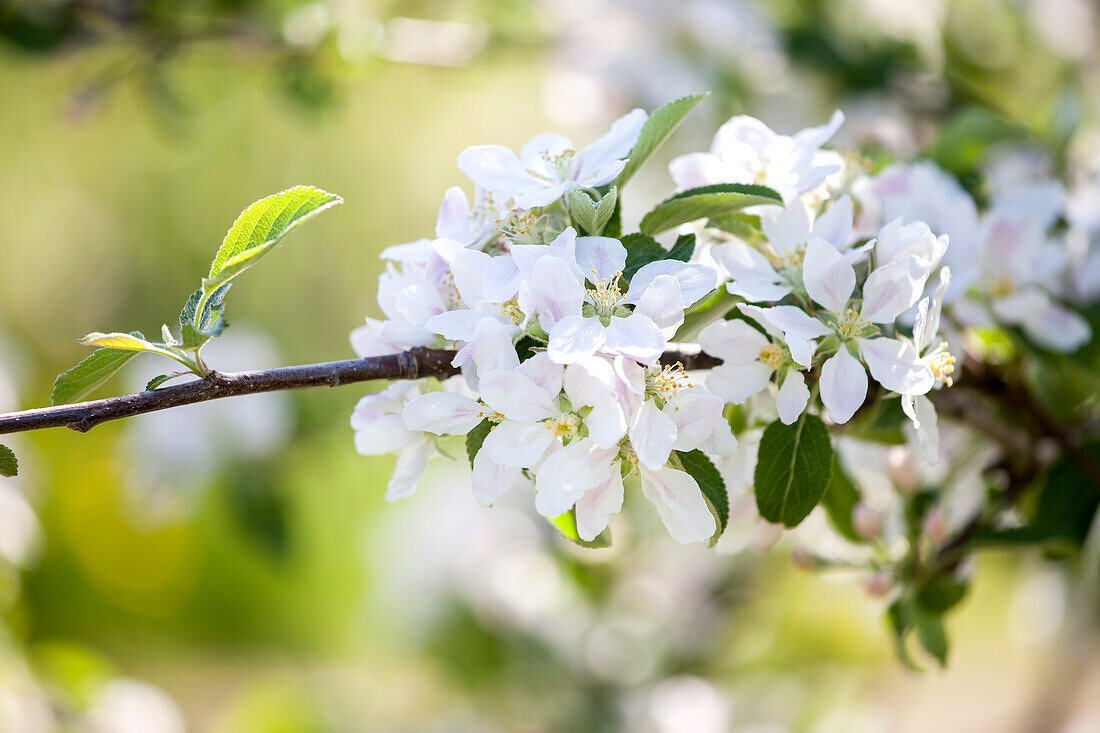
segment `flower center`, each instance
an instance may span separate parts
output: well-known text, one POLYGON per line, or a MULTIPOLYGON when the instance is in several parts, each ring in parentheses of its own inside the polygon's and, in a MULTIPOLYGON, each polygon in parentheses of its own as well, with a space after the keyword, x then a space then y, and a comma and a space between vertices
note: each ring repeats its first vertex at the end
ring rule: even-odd
POLYGON ((515 323, 519 323, 523 320, 524 315, 518 304, 517 297, 513 296, 511 299, 500 304, 500 313, 504 316, 510 318, 515 323))
POLYGON ((555 419, 547 420, 545 424, 551 431, 555 437, 566 439, 571 439, 577 436, 581 424, 581 420, 576 414, 570 413, 566 413, 555 419))
POLYGON ((837 324, 836 329, 838 334, 844 339, 850 339, 859 335, 869 324, 859 317, 858 312, 853 309, 849 308, 843 314, 837 324))
POLYGON ((679 390, 690 387, 690 381, 684 370, 682 363, 677 362, 673 365, 666 366, 659 370, 655 369, 647 370, 646 377, 646 394, 662 401, 666 401, 676 396, 679 390))
POLYGON ((758 357, 759 361, 768 366, 774 370, 778 369, 784 361, 783 352, 781 348, 775 344, 768 343, 760 351, 758 357))
POLYGON ((991 294, 995 297, 1003 297, 1012 293, 1013 289, 1013 284, 1010 278, 1006 276, 1002 277, 994 283, 991 290, 991 294))
POLYGON ((936 380, 951 388, 953 384, 953 379, 951 376, 955 370, 956 358, 947 351, 948 346, 948 342, 942 342, 939 346, 935 354, 928 364, 936 380))
MULTIPOLYGON (((550 169, 554 171, 558 181, 564 180, 570 176, 575 152, 573 149, 566 149, 555 155, 547 151, 543 151, 540 156, 550 169)), ((529 170, 528 173, 536 177, 553 183, 558 182, 549 180, 546 176, 538 172, 529 170)))
POLYGON ((453 272, 448 269, 444 275, 440 278, 439 287, 440 294, 443 298, 448 310, 455 310, 463 307, 462 299, 456 287, 453 272))
POLYGON ((609 317, 614 314, 616 307, 621 303, 623 295, 617 284, 623 272, 617 272, 610 277, 602 278, 595 277, 596 273, 593 269, 591 279, 595 288, 586 290, 589 301, 593 304, 596 315, 600 316, 609 317))
POLYGON ((513 212, 497 221, 497 228, 502 239, 512 244, 527 245, 540 245, 549 243, 543 217, 533 211, 513 212))
POLYGON ((801 266, 804 260, 807 244, 804 242, 797 245, 793 251, 779 257, 779 267, 783 269, 795 269, 801 266))

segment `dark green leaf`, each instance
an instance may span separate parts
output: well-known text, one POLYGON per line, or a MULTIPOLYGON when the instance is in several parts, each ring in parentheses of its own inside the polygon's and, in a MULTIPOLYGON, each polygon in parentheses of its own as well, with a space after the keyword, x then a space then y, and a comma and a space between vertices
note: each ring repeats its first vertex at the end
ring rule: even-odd
POLYGON ((938 575, 926 580, 916 591, 915 602, 924 612, 941 615, 958 605, 966 595, 968 588, 967 583, 951 575, 938 575))
POLYGON ((894 636, 896 654, 900 662, 907 668, 914 671, 920 671, 920 667, 914 662, 908 650, 907 641, 913 625, 913 614, 907 599, 903 597, 895 600, 887 609, 886 617, 894 636))
POLYGON ((794 424, 786 425, 777 420, 765 430, 760 443, 754 477, 757 505, 762 517, 771 522, 793 527, 800 523, 819 502, 829 483, 832 471, 833 452, 826 427, 819 417, 804 413, 794 424))
MULTIPOLYGON (((73 367, 62 373, 55 379, 51 395, 51 403, 55 405, 70 403, 78 400, 100 386, 140 352, 131 350, 123 350, 111 348, 101 348, 94 351, 73 367)), ((140 339, 144 338, 140 332, 134 331, 130 335, 140 339)))
POLYGON ((941 616, 930 614, 920 614, 917 619, 916 630, 918 639, 926 651, 938 662, 941 667, 945 667, 949 648, 945 627, 941 616))
POLYGON ((703 100, 710 94, 704 93, 697 95, 685 97, 673 101, 656 110, 650 115, 642 129, 636 142, 629 154, 626 165, 616 181, 616 186, 621 189, 674 131, 688 114, 703 100))
POLYGON ((466 447, 468 458, 472 468, 474 460, 482 445, 485 439, 494 426, 494 423, 487 419, 485 419, 471 430, 466 437, 466 447))
POLYGON ((689 233, 678 237, 674 245, 669 251, 667 255, 667 259, 676 260, 684 262, 688 262, 695 250, 696 241, 694 233, 689 233))
POLYGON ((832 525, 837 532, 850 541, 860 543, 865 541, 854 528, 853 521, 853 512, 854 508, 861 498, 860 490, 845 472, 840 463, 839 456, 835 456, 830 481, 822 500, 822 504, 832 525))
POLYGON ((719 184, 684 191, 663 202, 643 217, 639 230, 646 234, 655 235, 680 225, 701 219, 725 216, 747 207, 765 204, 782 204, 782 197, 773 190, 763 186, 747 184, 719 184))
POLYGON ((623 237, 622 241, 627 251, 627 257, 623 276, 628 282, 641 267, 652 262, 667 258, 668 253, 657 241, 650 237, 639 233, 635 233, 623 237))
POLYGON ((714 537, 718 538, 724 531, 728 523, 729 515, 729 502, 727 490, 720 473, 708 457, 697 449, 687 452, 675 452, 684 470, 696 480, 716 520, 717 530, 714 537))
POLYGON ((0 444, 0 476, 7 477, 15 477, 18 473, 18 461, 14 452, 7 446, 0 444))

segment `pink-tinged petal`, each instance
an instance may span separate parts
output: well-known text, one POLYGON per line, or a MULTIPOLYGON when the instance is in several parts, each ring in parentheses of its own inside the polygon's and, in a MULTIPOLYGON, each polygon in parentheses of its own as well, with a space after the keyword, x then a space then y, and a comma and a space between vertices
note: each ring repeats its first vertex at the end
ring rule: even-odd
POLYGON ((820 383, 820 393, 822 401, 828 411, 830 418, 837 423, 846 423, 861 406, 866 396, 868 381, 865 369, 842 345, 835 355, 826 361, 822 368, 820 383))
POLYGON ((853 204, 850 196, 844 195, 834 201, 824 213, 816 219, 811 230, 811 236, 820 238, 829 243, 839 250, 844 249, 851 234, 854 219, 853 204))
POLYGON ((669 173, 678 191, 724 182, 731 182, 728 168, 717 155, 709 153, 691 153, 674 158, 669 165, 669 173))
POLYGON ((887 389, 900 394, 918 395, 927 393, 933 387, 935 380, 930 369, 922 363, 911 345, 896 339, 881 337, 870 339, 858 339, 860 353, 874 379, 887 389))
POLYGON ((546 392, 551 398, 555 398, 561 390, 563 382, 563 366, 553 363, 545 353, 538 353, 533 356, 518 366, 515 371, 531 380, 546 392))
POLYGON ((487 413, 485 407, 469 397, 453 392, 431 392, 414 398, 407 404, 402 413, 405 424, 409 430, 430 432, 441 435, 445 434, 458 435, 467 433, 484 419, 487 413))
POLYGON ((760 351, 771 342, 768 338, 742 319, 717 321, 708 325, 699 333, 698 342, 702 350, 711 355, 722 359, 727 364, 748 364, 758 361, 760 351))
POLYGON ((459 186, 453 186, 446 191, 438 213, 436 225, 436 233, 439 238, 456 240, 462 242, 470 227, 471 209, 466 194, 459 186))
MULTIPOLYGON (((649 117, 642 109, 634 109, 612 123, 610 130, 600 138, 576 155, 575 174, 577 180, 582 181, 595 176, 602 169, 606 169, 608 164, 618 162, 627 157, 637 140, 642 128, 649 117)), ((604 185, 618 176, 617 172, 610 177, 599 183, 585 185, 604 185)))
POLYGON ((679 282, 673 276, 663 275, 654 279, 649 288, 645 290, 636 307, 634 312, 650 318, 658 327, 666 338, 670 338, 684 321, 684 310, 679 282))
POLYGON ((405 348, 384 336, 384 322, 367 317, 365 325, 353 329, 349 337, 352 348, 359 357, 379 356, 400 353, 405 348))
POLYGON ((517 208, 524 210, 545 207, 557 201, 570 190, 570 183, 563 183, 547 186, 540 183, 512 194, 517 208))
POLYGON ((542 257, 534 265, 528 291, 532 306, 544 329, 551 330, 563 317, 579 315, 583 302, 585 290, 565 260, 557 257, 542 257))
POLYGON ((527 421, 537 421, 557 415, 559 411, 549 395, 542 387, 527 377, 516 372, 500 371, 487 372, 480 380, 479 389, 482 398, 491 408, 512 420, 527 421))
POLYGON ((588 434, 595 444, 602 448, 608 449, 616 446, 627 433, 627 417, 621 405, 610 401, 606 401, 593 406, 591 412, 584 418, 584 423, 588 430, 588 434))
POLYGON ((815 339, 830 333, 829 329, 822 323, 795 306, 778 306, 763 308, 740 303, 739 308, 747 315, 764 324, 779 330, 791 353, 792 360, 804 368, 809 368, 817 347, 815 339))
POLYGON ((610 475, 606 481, 585 493, 577 502, 575 506, 576 525, 579 537, 589 543, 606 528, 609 518, 621 510, 624 496, 624 488, 620 470, 617 465, 612 467, 610 475))
POLYGON ((655 506, 662 521, 669 533, 677 541, 683 543, 698 542, 710 539, 716 531, 715 520, 695 479, 685 472, 669 468, 650 470, 643 467, 640 472, 643 494, 655 506))
POLYGON ((465 303, 472 307, 483 299, 483 273, 491 258, 483 252, 466 248, 451 240, 434 240, 433 246, 443 259, 449 264, 456 288, 465 303))
POLYGON ((758 361, 753 361, 746 364, 725 364, 715 367, 706 377, 707 389, 731 404, 742 404, 750 397, 766 388, 774 371, 771 367, 758 361))
POLYGON ((679 283, 685 309, 714 290, 717 284, 717 273, 713 268, 706 265, 684 263, 679 261, 666 259, 649 263, 638 270, 630 281, 630 286, 625 296, 625 302, 633 304, 638 303, 643 294, 657 277, 664 275, 673 276, 679 283))
POLYGON ((505 420, 492 429, 486 438, 479 453, 484 453, 488 459, 499 465, 520 468, 529 468, 539 462, 555 438, 549 425, 539 422, 523 422, 512 420, 505 420))
POLYGON ((385 260, 404 263, 408 262, 417 263, 428 262, 436 254, 432 244, 432 240, 425 238, 412 242, 389 246, 380 253, 379 258, 385 260))
POLYGON ((367 456, 380 455, 397 451, 417 442, 422 438, 421 434, 407 428, 400 414, 381 415, 369 420, 356 420, 353 414, 354 441, 355 449, 359 454, 367 456))
POLYGON ((547 354, 552 361, 561 364, 568 364, 580 361, 592 355, 605 344, 605 329, 596 317, 587 318, 577 315, 572 315, 561 319, 550 331, 547 354))
POLYGON ((425 325, 432 333, 438 334, 446 339, 456 341, 469 341, 473 339, 477 327, 482 321, 486 320, 484 312, 475 310, 460 309, 437 314, 428 319, 425 325))
POLYGON ((698 391, 689 391, 666 403, 663 412, 674 420, 676 428, 676 435, 673 449, 679 451, 690 451, 700 447, 709 439, 716 425, 722 421, 723 400, 719 396, 698 391))
POLYGON ((486 264, 482 276, 482 298, 486 301, 492 303, 502 303, 511 299, 517 293, 522 279, 521 273, 510 256, 498 256, 492 258, 486 264))
POLYGON ((811 225, 805 206, 800 199, 795 199, 784 206, 770 206, 760 212, 761 227, 766 237, 780 256, 786 256, 795 252, 797 247, 806 244, 810 237, 811 225))
POLYGON ((525 187, 530 186, 534 180, 526 172, 514 152, 505 147, 493 145, 469 146, 458 157, 458 167, 478 185, 495 193, 502 194, 506 197, 525 187))
POLYGON ((598 279, 610 278, 624 270, 627 253, 625 248, 618 239, 607 237, 586 236, 576 238, 575 245, 575 259, 585 278, 594 281, 598 279))
POLYGON ((807 246, 803 263, 803 280, 809 295, 813 300, 835 313, 843 313, 854 289, 856 280, 854 268, 838 250, 827 242, 819 238, 813 238, 807 246))
POLYGON ((495 463, 482 451, 478 452, 473 461, 472 478, 473 495, 478 504, 484 507, 489 507, 502 495, 522 479, 522 469, 512 466, 506 466, 495 463))
POLYGON ((667 462, 677 436, 676 423, 650 400, 646 400, 635 413, 629 431, 631 445, 641 464, 657 470, 667 462))
POLYGON ((860 313, 861 319, 873 323, 891 324, 904 312, 915 304, 923 291, 929 272, 927 264, 915 257, 909 256, 886 265, 878 267, 870 273, 863 287, 863 301, 860 313))
POLYGON ((1004 297, 993 299, 992 310, 1000 322, 1021 326, 1030 339, 1044 348, 1070 354, 1091 339, 1091 329, 1086 320, 1078 314, 1055 303, 1047 293, 1036 288, 1030 288, 1004 297))
POLYGON ((388 482, 385 500, 391 502, 408 496, 415 492, 417 484, 426 471, 428 462, 432 452, 432 447, 430 441, 422 440, 402 450, 398 455, 390 478, 388 482))
POLYGON ((519 330, 514 326, 502 324, 490 318, 482 318, 477 325, 470 343, 471 349, 471 357, 477 368, 478 376, 483 375, 490 371, 499 370, 511 371, 517 368, 520 364, 512 339, 519 330))
POLYGON ((838 109, 833 112, 828 122, 823 125, 802 130, 792 136, 796 146, 809 150, 816 150, 831 138, 842 125, 845 119, 843 112, 838 109))
POLYGON ((612 469, 611 462, 617 452, 613 450, 602 450, 589 439, 579 439, 552 453, 537 470, 535 483, 536 491, 535 507, 539 514, 548 517, 557 516, 569 510, 584 493, 607 481, 612 469))
POLYGON ((612 317, 609 324, 604 331, 605 342, 601 350, 606 353, 623 355, 645 363, 655 362, 663 352, 666 341, 661 331, 653 321, 641 313, 633 313, 625 318, 612 317))
POLYGON ((778 415, 783 424, 789 425, 795 422, 806 408, 810 395, 802 372, 793 370, 788 372, 778 392, 776 404, 778 415))

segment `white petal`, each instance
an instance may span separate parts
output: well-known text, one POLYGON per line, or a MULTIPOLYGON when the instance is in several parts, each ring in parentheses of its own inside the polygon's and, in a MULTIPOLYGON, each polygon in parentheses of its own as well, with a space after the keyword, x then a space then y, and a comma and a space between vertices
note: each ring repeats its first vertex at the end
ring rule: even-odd
POLYGON ((799 371, 792 370, 788 372, 778 393, 776 406, 779 418, 784 424, 789 425, 795 422, 805 409, 811 394, 806 386, 804 375, 799 371))
POLYGON ((522 363, 514 371, 526 377, 536 384, 552 397, 556 397, 561 390, 563 382, 563 366, 553 363, 545 353, 538 353, 522 363))
POLYGON ((629 431, 631 444, 641 464, 650 468, 657 469, 667 462, 676 439, 677 432, 676 423, 656 406, 651 400, 646 400, 635 413, 629 431))
POLYGON ((626 303, 637 304, 644 292, 658 276, 669 275, 677 279, 680 284, 684 308, 688 307, 715 289, 717 282, 717 272, 711 267, 705 265, 684 263, 679 261, 666 259, 649 263, 638 270, 631 280, 625 299, 626 303))
POLYGON ((511 371, 517 368, 520 364, 512 339, 518 330, 515 326, 502 324, 490 318, 484 318, 478 323, 470 343, 472 359, 477 367, 477 372, 480 377, 490 371, 499 370, 511 371))
POLYGON ((655 278, 649 288, 644 291, 636 307, 634 312, 648 317, 656 324, 666 338, 670 338, 684 321, 684 310, 679 282, 673 276, 663 275, 655 278))
POLYGON ((822 401, 828 411, 830 418, 837 423, 846 423, 861 406, 866 396, 868 381, 866 371, 861 363, 849 353, 846 347, 842 345, 835 355, 830 358, 823 364, 820 381, 820 393, 822 401))
POLYGON ((446 191, 438 213, 436 225, 436 233, 439 238, 450 239, 462 242, 464 233, 468 231, 471 218, 471 209, 465 193, 459 186, 453 186, 446 191))
POLYGON ((590 280, 609 278, 624 270, 627 253, 625 247, 615 238, 590 236, 576 238, 575 247, 575 255, 576 261, 584 276, 590 280))
POLYGON ((529 285, 529 292, 532 307, 537 315, 543 328, 549 330, 562 318, 579 314, 585 296, 585 288, 577 279, 569 264, 560 257, 542 257, 534 265, 529 285))
POLYGON ((718 321, 707 325, 699 334, 698 343, 704 352, 722 359, 727 364, 747 364, 757 361, 761 350, 770 343, 767 337, 742 319, 718 321))
POLYGON ((819 238, 814 238, 808 243, 803 264, 803 278, 808 294, 813 300, 835 313, 843 313, 854 288, 856 279, 854 269, 844 256, 832 245, 819 238))
POLYGON ((814 223, 812 229, 812 236, 821 238, 840 250, 844 249, 851 233, 853 222, 853 205, 850 196, 844 195, 834 201, 826 211, 814 223))
POLYGON ((829 329, 822 323, 795 306, 776 306, 768 308, 761 308, 740 303, 739 308, 745 313, 759 322, 769 325, 781 331, 794 361, 805 369, 810 367, 817 345, 814 339, 829 334, 829 329))
POLYGON ((480 450, 473 460, 472 481, 473 495, 478 504, 484 507, 490 506, 504 493, 515 485, 522 477, 522 469, 511 466, 506 466, 494 463, 486 454, 484 450, 480 450))
POLYGON ((612 317, 608 326, 604 332, 605 343, 602 349, 605 353, 625 355, 640 362, 655 362, 663 352, 666 342, 663 333, 652 320, 641 313, 636 312, 624 318, 612 317))
POLYGON ((929 465, 935 465, 939 459, 939 437, 938 418, 934 405, 928 397, 924 395, 913 396, 904 394, 901 398, 906 414, 912 419, 916 434, 918 452, 922 460, 929 465))
POLYGON ((679 451, 690 451, 698 448, 709 439, 716 425, 722 421, 723 400, 719 396, 698 391, 691 391, 680 395, 666 404, 663 411, 675 422, 676 434, 672 449, 679 451))
POLYGON ((617 451, 600 449, 589 439, 576 440, 551 454, 538 469, 536 476, 536 511, 547 517, 557 516, 569 510, 584 493, 606 481, 612 470, 611 461, 617 451))
POLYGON ((486 409, 475 400, 454 392, 431 392, 417 397, 410 401, 401 414, 409 430, 426 431, 441 435, 445 434, 458 435, 467 433, 482 421, 486 415, 486 409))
POLYGON ((553 434, 548 425, 540 422, 522 422, 514 420, 505 420, 492 429, 486 437, 479 454, 483 453, 496 464, 518 468, 531 468, 541 459, 553 440, 553 434))
POLYGON ((610 475, 606 481, 585 493, 575 504, 575 515, 578 534, 583 541, 591 541, 605 529, 610 516, 619 512, 622 507, 624 495, 623 482, 619 468, 616 464, 611 470, 610 475))
POLYGON ((707 376, 706 381, 707 389, 728 402, 740 405, 753 395, 765 389, 770 380, 774 370, 769 366, 758 361, 754 361, 747 364, 725 364, 715 367, 707 376))
POLYGON ((583 180, 592 176, 600 168, 611 162, 626 158, 637 140, 641 130, 649 117, 644 110, 634 109, 614 122, 607 133, 580 152, 577 156, 577 180, 583 180))
POLYGON ((410 495, 415 491, 418 482, 425 473, 432 449, 431 443, 426 440, 421 440, 401 451, 398 455, 384 497, 386 501, 395 501, 410 495))
POLYGON ((714 518, 695 479, 685 472, 669 468, 650 470, 643 467, 640 472, 643 493, 656 508, 669 534, 677 541, 683 543, 706 541, 715 534, 716 526, 714 518))
POLYGON ((809 238, 811 229, 809 218, 804 204, 798 198, 783 207, 773 206, 762 210, 760 216, 761 227, 768 240, 781 256, 793 253, 797 246, 805 244, 809 238))
POLYGON ((493 303, 502 303, 512 298, 517 292, 522 279, 521 274, 513 259, 508 256, 492 257, 485 266, 482 277, 482 296, 484 300, 493 303))
POLYGON ((547 354, 552 361, 561 364, 574 363, 590 356, 604 345, 605 331, 597 317, 586 318, 578 315, 571 315, 561 319, 550 331, 547 354))
POLYGON ((922 292, 929 273, 927 263, 915 257, 910 256, 877 268, 870 273, 864 285, 860 316, 863 320, 874 323, 890 324, 916 303, 922 292))
POLYGON ((508 196, 532 183, 533 179, 528 176, 514 152, 505 147, 493 145, 469 146, 458 157, 458 167, 477 184, 490 191, 508 196))
POLYGON ((785 278, 779 275, 764 256, 754 248, 740 241, 732 241, 711 248, 711 255, 717 263, 729 273, 730 281, 727 285, 727 290, 752 302, 778 301, 791 292, 792 288, 785 278))
POLYGON ((520 154, 520 160, 524 168, 538 173, 548 178, 556 179, 556 171, 551 161, 573 150, 573 145, 570 139, 557 133, 543 133, 532 138, 522 147, 520 154))
POLYGON ((472 341, 476 328, 481 321, 485 319, 485 315, 482 311, 463 309, 438 313, 428 320, 425 325, 430 330, 446 339, 454 341, 472 341))
POLYGON ((483 400, 494 410, 513 420, 534 421, 545 419, 560 414, 551 397, 541 386, 522 374, 499 370, 486 373, 480 380, 479 391, 483 400))
POLYGON ((710 435, 699 448, 709 454, 723 457, 732 455, 737 452, 739 447, 737 438, 733 434, 729 423, 723 418, 716 423, 710 435))
POLYGON ((408 429, 399 413, 380 415, 369 421, 361 420, 352 424, 355 431, 354 442, 356 451, 362 455, 371 456, 395 452, 419 441, 423 437, 419 432, 408 429))
POLYGON ((541 183, 513 193, 513 199, 518 208, 524 210, 548 206, 561 198, 570 188, 570 183, 562 183, 548 186, 541 183))
POLYGON ((678 191, 724 182, 729 182, 728 168, 717 155, 709 153, 691 153, 675 157, 669 164, 669 175, 675 183, 678 191))
POLYGON ((918 395, 927 393, 932 387, 935 381, 930 369, 922 363, 911 345, 896 339, 881 337, 870 339, 859 339, 860 352, 873 378, 889 390, 902 394, 918 395))

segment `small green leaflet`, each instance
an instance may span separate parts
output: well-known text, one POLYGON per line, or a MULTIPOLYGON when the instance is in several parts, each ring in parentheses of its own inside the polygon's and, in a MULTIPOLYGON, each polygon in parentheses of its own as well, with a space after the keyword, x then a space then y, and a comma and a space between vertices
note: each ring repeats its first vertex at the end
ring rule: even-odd
POLYGON ((0 444, 0 476, 7 477, 13 477, 17 475, 18 471, 18 461, 16 456, 12 450, 4 445, 0 444))
MULTIPOLYGON (((73 367, 59 375, 54 382, 51 397, 51 405, 65 404, 77 401, 104 383, 131 359, 137 355, 138 351, 109 348, 101 348, 94 351, 73 367)), ((135 331, 128 335, 144 340, 140 332, 135 331)))
POLYGON ((494 426, 490 420, 486 419, 470 430, 466 437, 466 448, 468 458, 472 467, 476 456, 480 449, 484 441, 494 426))
POLYGON ((629 154, 626 165, 616 181, 616 186, 621 189, 674 131, 688 114, 701 102, 709 96, 709 92, 685 97, 672 101, 653 112, 646 121, 635 144, 629 154))
POLYGON ((591 549, 597 549, 610 547, 612 543, 610 529, 606 528, 591 541, 586 541, 580 538, 577 528, 574 509, 570 509, 569 511, 548 520, 564 538, 580 546, 591 549))
POLYGON ((693 477, 699 485, 704 497, 716 520, 717 530, 713 538, 714 542, 722 535, 728 523, 729 515, 729 502, 727 490, 720 473, 708 457, 697 449, 687 452, 675 451, 684 470, 693 477))
POLYGON ((328 208, 343 203, 343 198, 317 188, 308 186, 298 186, 257 201, 243 211, 229 230, 212 264, 208 277, 203 280, 203 293, 208 294, 238 275, 277 245, 282 238, 298 225, 328 208))
POLYGON ((652 236, 686 223, 706 218, 723 217, 750 206, 782 203, 782 198, 776 191, 764 186, 745 184, 719 184, 687 190, 672 197, 657 206, 643 218, 640 227, 641 232, 652 236))
POLYGON ((627 257, 624 269, 623 276, 628 282, 637 272, 641 267, 656 261, 670 259, 686 262, 690 259, 695 247, 695 234, 682 235, 678 238, 671 250, 666 250, 653 238, 641 233, 634 233, 623 238, 622 242, 627 251, 627 257))
POLYGON ((151 391, 168 381, 174 378, 175 375, 163 374, 153 378, 146 384, 145 389, 147 391, 151 391))
POLYGON ((793 527, 799 524, 820 501, 830 481, 833 462, 833 452, 826 427, 820 418, 804 412, 794 424, 786 425, 778 420, 769 425, 761 439, 754 476, 755 491, 758 508, 762 517, 771 522, 793 527))
POLYGON ((587 192, 577 189, 569 192, 566 198, 569 212, 574 222, 579 225, 583 232, 592 235, 599 235, 610 219, 615 209, 617 201, 617 189, 613 186, 601 199, 597 206, 587 192))

